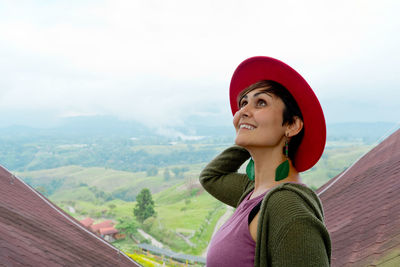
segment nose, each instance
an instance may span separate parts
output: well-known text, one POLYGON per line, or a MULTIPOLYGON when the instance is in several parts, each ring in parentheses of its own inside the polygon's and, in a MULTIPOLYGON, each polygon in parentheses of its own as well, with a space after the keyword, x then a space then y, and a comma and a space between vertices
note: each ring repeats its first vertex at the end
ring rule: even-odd
POLYGON ((249 117, 251 113, 250 107, 249 106, 251 105, 246 104, 248 105, 246 105, 241 108, 240 108, 238 112, 240 112, 240 117, 249 117))
POLYGON ((234 114, 233 123, 235 126, 236 127, 237 127, 241 119, 249 117, 251 117, 251 107, 250 109, 249 105, 246 105, 241 108, 239 108, 237 112, 234 114))

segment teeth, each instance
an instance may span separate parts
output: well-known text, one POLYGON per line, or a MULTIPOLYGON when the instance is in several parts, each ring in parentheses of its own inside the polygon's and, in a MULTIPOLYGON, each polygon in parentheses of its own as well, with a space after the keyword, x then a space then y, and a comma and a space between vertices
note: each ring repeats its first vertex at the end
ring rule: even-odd
POLYGON ((252 130, 255 128, 249 125, 243 124, 240 125, 240 126, 240 130, 242 128, 250 129, 248 130, 252 130))

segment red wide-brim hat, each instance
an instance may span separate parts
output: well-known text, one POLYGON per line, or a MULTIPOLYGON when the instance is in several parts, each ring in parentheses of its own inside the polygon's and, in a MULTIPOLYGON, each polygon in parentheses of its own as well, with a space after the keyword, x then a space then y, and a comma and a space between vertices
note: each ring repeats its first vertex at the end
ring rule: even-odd
POLYGON ((312 89, 302 76, 292 68, 286 64, 274 58, 261 56, 248 58, 239 65, 232 76, 230 87, 230 103, 233 115, 238 111, 238 96, 244 89, 253 84, 262 80, 271 80, 280 83, 289 91, 296 101, 302 113, 304 125, 304 135, 301 143, 296 153, 294 161, 294 165, 297 171, 301 172, 309 169, 317 163, 323 153, 326 141, 326 127, 324 115, 320 104, 312 89))

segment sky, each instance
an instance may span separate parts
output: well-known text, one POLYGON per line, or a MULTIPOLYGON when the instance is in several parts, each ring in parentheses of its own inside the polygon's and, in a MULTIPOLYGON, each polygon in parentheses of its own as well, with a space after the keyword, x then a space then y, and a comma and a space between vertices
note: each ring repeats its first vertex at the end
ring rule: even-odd
POLYGON ((300 73, 313 88, 321 103, 327 123, 356 121, 365 122, 399 122, 400 92, 400 15, 400 1, 341 0, 333 1, 312 0, 304 1, 169 0, 91 1, 6 1, 0 0, 0 127, 16 124, 35 126, 50 124, 61 118, 76 116, 111 115, 121 119, 138 121, 149 126, 181 127, 192 116, 216 118, 223 124, 230 124, 232 119, 228 98, 230 78, 237 65, 246 58, 258 55, 270 56, 284 61, 300 73))

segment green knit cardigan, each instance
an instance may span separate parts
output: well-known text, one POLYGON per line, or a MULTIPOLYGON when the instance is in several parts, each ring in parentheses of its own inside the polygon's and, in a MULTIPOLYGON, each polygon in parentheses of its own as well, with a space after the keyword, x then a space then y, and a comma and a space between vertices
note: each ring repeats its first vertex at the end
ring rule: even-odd
MULTIPOLYGON (((293 266, 297 267, 324 266, 330 266, 331 244, 329 234, 324 224, 324 217, 322 205, 314 191, 302 185, 293 183, 282 183, 269 191, 263 199, 258 220, 257 236, 254 266, 293 266)), ((250 156, 246 150, 238 146, 232 146, 224 151, 206 166, 200 175, 200 182, 207 191, 217 199, 228 205, 236 208, 240 203, 254 188, 254 181, 250 181, 246 175, 237 172, 240 167, 250 156)))

